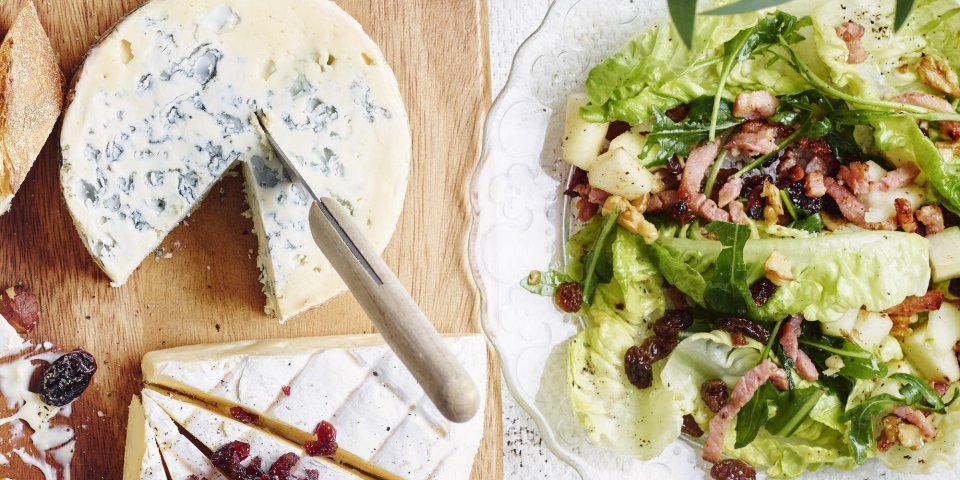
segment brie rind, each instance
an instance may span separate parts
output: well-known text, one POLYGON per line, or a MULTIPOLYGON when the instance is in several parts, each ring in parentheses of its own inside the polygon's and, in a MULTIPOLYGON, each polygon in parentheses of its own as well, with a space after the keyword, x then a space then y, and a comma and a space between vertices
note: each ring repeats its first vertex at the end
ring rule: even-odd
POLYGON ((186 479, 193 475, 211 480, 230 480, 215 468, 212 461, 204 453, 179 431, 177 425, 153 399, 144 396, 142 402, 148 423, 154 431, 164 464, 172 479, 186 479))
MULTIPOLYGON (((239 406, 259 416, 259 423, 298 443, 310 439, 317 425, 324 420, 331 422, 338 430, 337 440, 343 454, 336 459, 362 469, 377 468, 396 476, 412 479, 440 478, 453 480, 469 478, 483 432, 483 409, 468 423, 456 424, 448 421, 439 413, 395 354, 375 334, 189 346, 147 353, 143 360, 142 369, 146 383, 186 394, 225 408, 239 406)), ((487 375, 486 342, 479 334, 444 338, 448 345, 482 392, 486 393, 487 375)))
POLYGON ((320 473, 319 478, 327 480, 357 480, 362 478, 325 459, 307 456, 301 447, 267 432, 214 412, 185 398, 174 395, 168 395, 148 388, 143 391, 144 398, 156 402, 168 416, 193 437, 211 451, 215 451, 230 442, 236 441, 246 443, 250 446, 250 455, 248 460, 258 457, 267 468, 282 456, 291 452, 299 456, 299 461, 291 473, 296 476, 306 477, 306 471, 314 470, 320 473))
POLYGON ((92 49, 80 72, 63 120, 61 182, 66 203, 86 248, 116 285, 123 285, 145 257, 154 251, 167 234, 189 215, 217 182, 236 164, 242 165, 248 200, 261 245, 258 260, 269 312, 283 321, 344 291, 344 284, 316 245, 307 226, 310 200, 290 181, 251 119, 260 108, 279 120, 272 131, 315 192, 338 200, 351 212, 355 222, 379 252, 391 238, 402 208, 412 153, 409 127, 398 84, 382 53, 357 22, 332 1, 294 0, 191 0, 152 0, 131 14, 92 49))
POLYGON ((161 455, 154 430, 147 420, 143 405, 139 399, 134 397, 129 407, 127 430, 126 437, 123 480, 168 480, 165 472, 161 455))

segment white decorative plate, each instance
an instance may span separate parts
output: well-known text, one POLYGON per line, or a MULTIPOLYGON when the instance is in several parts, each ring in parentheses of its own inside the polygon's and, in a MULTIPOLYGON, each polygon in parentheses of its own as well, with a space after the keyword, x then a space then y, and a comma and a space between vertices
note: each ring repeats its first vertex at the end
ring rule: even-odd
MULTIPOLYGON (((644 480, 709 478, 709 465, 699 459, 700 449, 678 440, 657 459, 646 462, 622 456, 591 443, 573 415, 567 388, 567 343, 581 326, 577 317, 560 313, 549 298, 532 295, 519 285, 532 269, 561 268, 563 245, 572 220, 562 193, 568 168, 562 163, 560 152, 567 94, 583 90, 588 70, 627 43, 630 38, 665 15, 665 0, 555 0, 540 28, 521 47, 514 60, 509 80, 494 104, 486 121, 482 160, 471 182, 471 201, 474 218, 470 249, 472 268, 483 297, 482 327, 499 354, 505 383, 517 401, 534 419, 547 446, 561 459, 573 466, 585 480, 644 480)), ((826 468, 804 478, 859 479, 882 477, 887 479, 920 478, 888 471, 873 459, 855 472, 838 472, 826 468)), ((960 478, 953 472, 927 478, 960 478)))

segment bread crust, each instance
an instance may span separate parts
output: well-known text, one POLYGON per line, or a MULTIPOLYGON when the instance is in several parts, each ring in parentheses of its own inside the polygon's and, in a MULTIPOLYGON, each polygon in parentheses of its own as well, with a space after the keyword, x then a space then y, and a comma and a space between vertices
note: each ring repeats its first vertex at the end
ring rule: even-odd
POLYGON ((35 5, 29 0, 20 13, 0 46, 0 157, 2 161, 0 177, 0 213, 3 212, 4 197, 11 198, 17 192, 46 142, 58 119, 63 107, 64 77, 59 66, 59 60, 41 23, 35 5))

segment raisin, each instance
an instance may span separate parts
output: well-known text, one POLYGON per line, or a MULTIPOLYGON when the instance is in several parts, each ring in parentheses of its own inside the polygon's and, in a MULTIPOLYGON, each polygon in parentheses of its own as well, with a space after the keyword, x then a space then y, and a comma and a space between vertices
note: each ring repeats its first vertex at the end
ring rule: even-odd
POLYGON ((247 424, 252 423, 257 421, 259 417, 256 415, 248 412, 240 407, 230 407, 230 413, 233 418, 242 423, 247 424))
POLYGON ((736 317, 724 317, 717 320, 717 329, 730 333, 740 333, 756 340, 762 343, 766 343, 769 339, 770 334, 764 327, 757 323, 747 319, 736 317))
POLYGON ((748 464, 740 460, 732 459, 727 459, 713 465, 710 472, 712 480, 756 480, 756 472, 754 468, 748 464))
POLYGON ((53 362, 46 370, 43 375, 40 391, 41 400, 48 405, 56 407, 63 407, 79 397, 88 387, 97 368, 96 360, 91 354, 81 349, 76 349, 53 362))
POLYGON ((710 411, 716 413, 720 411, 723 406, 727 403, 729 396, 727 385, 722 380, 716 379, 712 379, 704 382, 701 386, 700 392, 702 399, 710 411))
POLYGON ((798 181, 790 183, 783 184, 781 189, 787 192, 789 197, 794 205, 798 208, 807 212, 813 213, 818 212, 823 208, 822 198, 812 198, 807 196, 804 182, 798 181))
POLYGON ((687 118, 689 114, 690 110, 690 104, 681 104, 666 111, 665 115, 673 121, 676 122, 680 122, 687 118))
POLYGON ((693 318, 692 313, 688 310, 678 310, 669 312, 655 322, 653 330, 657 336, 673 336, 679 333, 680 331, 685 330, 691 326, 693 322, 693 318))
POLYGON ((946 208, 943 209, 944 224, 945 228, 949 228, 957 226, 960 226, 960 216, 946 208))
POLYGON ((555 302, 562 311, 569 313, 575 313, 581 310, 583 300, 583 290, 580 284, 575 282, 562 282, 557 288, 555 295, 555 302))
POLYGON ((955 296, 960 297, 960 278, 956 279, 950 280, 948 291, 955 296))
POLYGON ((291 452, 282 456, 277 460, 273 464, 270 468, 268 473, 270 478, 285 479, 292 474, 290 473, 299 461, 299 457, 291 452))
POLYGON ((305 443, 304 448, 309 456, 315 456, 332 457, 338 452, 338 445, 336 441, 336 429, 332 424, 326 421, 322 421, 315 429, 316 441, 310 441, 305 443))
POLYGON ((680 164, 678 157, 675 156, 669 160, 666 168, 667 172, 676 177, 678 177, 682 174, 683 168, 680 164))
POLYGON ((697 438, 701 437, 704 433, 693 417, 692 415, 688 414, 683 416, 683 422, 681 431, 685 434, 692 437, 697 438))
POLYGON ((741 197, 751 197, 755 190, 758 197, 760 192, 762 192, 762 188, 765 182, 772 182, 773 180, 772 176, 765 174, 759 174, 743 178, 743 187, 741 191, 741 197))
POLYGON ((683 225, 691 223, 696 217, 696 212, 690 209, 686 201, 680 199, 674 206, 670 208, 670 214, 677 222, 683 225))
POLYGON ((640 347, 634 346, 628 349, 624 357, 625 371, 628 379, 632 385, 639 389, 646 389, 653 385, 653 374, 651 364, 643 361, 640 351, 640 347))
POLYGON ((756 305, 761 307, 766 304, 778 288, 773 282, 766 278, 762 278, 752 285, 750 289, 752 297, 756 305))
POLYGON ((676 333, 671 336, 659 336, 657 335, 649 337, 638 347, 640 359, 643 363, 652 364, 667 357, 679 343, 679 340, 676 333))
POLYGON ((614 121, 609 124, 608 131, 606 136, 607 140, 612 140, 616 138, 622 134, 628 132, 631 128, 630 124, 626 122, 622 121, 614 121))
POLYGON ((249 457, 250 451, 250 445, 243 442, 233 441, 224 445, 214 453, 211 458, 215 467, 222 469, 229 470, 233 467, 249 457))
POLYGON ((755 220, 759 220, 763 219, 763 213, 764 205, 762 199, 758 196, 748 198, 747 202, 745 206, 745 212, 747 216, 755 220))

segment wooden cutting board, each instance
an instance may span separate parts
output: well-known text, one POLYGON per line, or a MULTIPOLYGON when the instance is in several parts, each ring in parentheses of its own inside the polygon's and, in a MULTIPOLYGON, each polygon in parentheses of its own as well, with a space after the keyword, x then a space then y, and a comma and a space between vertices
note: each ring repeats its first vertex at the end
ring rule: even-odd
MULTIPOLYGON (((78 480, 117 479, 121 477, 127 404, 141 386, 139 362, 143 352, 187 344, 255 339, 373 332, 372 325, 348 293, 281 326, 263 314, 264 301, 256 265, 257 242, 245 209, 240 176, 230 176, 219 183, 197 212, 166 238, 162 253, 145 261, 126 286, 115 290, 86 252, 64 207, 58 180, 58 126, 7 215, 0 217, 0 288, 21 281, 30 284, 41 301, 43 317, 38 328, 27 337, 34 342, 50 341, 66 350, 81 346, 95 355, 100 365, 94 384, 75 405, 73 417, 79 435, 72 473, 78 480)), ((396 71, 412 125, 414 152, 412 175, 400 224, 385 258, 442 332, 479 332, 478 294, 469 273, 466 249, 469 220, 466 185, 479 155, 481 123, 490 102, 486 58, 486 2, 482 0, 337 0, 340 5, 359 20, 377 42, 396 71)), ((141 0, 37 0, 37 6, 68 80, 95 40, 125 14, 138 6, 141 0)), ((501 479, 499 375, 491 351, 485 439, 472 478, 501 479)), ((0 0, 0 31, 7 31, 24 0, 0 0)), ((0 468, 0 475, 22 480, 42 478, 38 471, 17 465, 0 468)))

